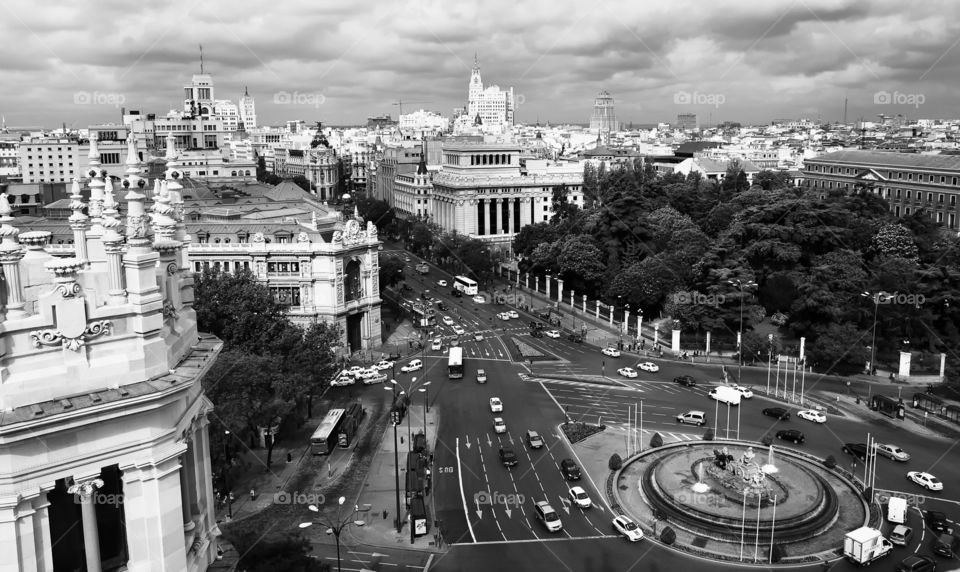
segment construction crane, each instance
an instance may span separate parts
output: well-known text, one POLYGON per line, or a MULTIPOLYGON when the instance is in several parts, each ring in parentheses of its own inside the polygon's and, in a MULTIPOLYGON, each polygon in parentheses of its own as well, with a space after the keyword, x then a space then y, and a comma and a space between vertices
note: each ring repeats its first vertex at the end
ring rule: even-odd
MULTIPOLYGON (((399 122, 399 115, 402 115, 402 108, 404 101, 401 99, 399 99, 391 105, 398 106, 399 110, 398 117, 399 122)), ((408 101, 405 103, 412 104, 417 104, 434 103, 431 101, 408 101)))

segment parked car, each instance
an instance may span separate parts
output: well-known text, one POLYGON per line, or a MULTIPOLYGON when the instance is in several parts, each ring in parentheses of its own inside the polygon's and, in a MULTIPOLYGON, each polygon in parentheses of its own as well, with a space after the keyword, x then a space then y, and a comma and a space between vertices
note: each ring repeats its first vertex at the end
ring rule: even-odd
POLYGON ((602 349, 602 353, 607 356, 612 357, 617 357, 617 358, 621 356, 621 352, 617 349, 612 347, 607 347, 602 349))
POLYGON ((577 464, 571 459, 567 458, 562 460, 560 464, 560 468, 562 473, 567 480, 580 480, 581 476, 581 471, 577 464))
POLYGON ((674 378, 674 382, 684 386, 691 387, 695 387, 696 383, 695 378, 689 375, 679 376, 674 378))
POLYGON ((532 430, 527 430, 526 436, 527 442, 531 448, 537 449, 543 447, 544 443, 541 436, 536 431, 532 430))
POLYGON ((960 553, 960 539, 950 534, 941 534, 933 540, 931 547, 932 551, 937 555, 947 558, 956 558, 958 553, 960 553))
POLYGON ((499 450, 500 459, 504 466, 511 467, 518 465, 518 460, 517 456, 511 447, 501 447, 499 450))
POLYGON ((497 318, 503 321, 509 321, 510 317, 508 313, 504 312, 497 314, 497 318))
POLYGON ((490 410, 494 413, 503 412, 503 405, 501 400, 497 397, 491 397, 489 400, 490 410))
POLYGON ((438 310, 441 311, 447 311, 448 309, 447 305, 441 301, 437 301, 436 304, 438 310))
POLYGON ((876 451, 878 455, 884 456, 897 461, 904 462, 908 461, 910 459, 910 455, 897 446, 892 444, 877 444, 876 451))
POLYGON ((452 328, 455 334, 460 335, 464 335, 466 330, 462 327, 458 325, 454 325, 452 328))
POLYGON ((554 339, 559 339, 561 336, 560 332, 556 330, 549 330, 545 332, 544 332, 547 337, 554 339))
POLYGON ((363 373, 365 368, 362 367, 357 365, 355 365, 350 367, 347 371, 355 377, 359 377, 363 373))
POLYGON ((477 295, 472 298, 473 302, 478 303, 476 304, 481 304, 485 303, 485 299, 482 295, 477 295))
POLYGON ((741 395, 738 391, 726 386, 720 386, 712 389, 709 393, 709 397, 723 403, 731 405, 739 405, 741 400, 741 395))
POLYGON ((532 329, 530 333, 532 337, 537 338, 542 338, 544 335, 543 331, 539 329, 532 329))
POLYGON ((638 372, 632 368, 628 367, 624 367, 617 370, 618 374, 624 377, 631 378, 638 378, 638 372))
POLYGON ((583 336, 579 334, 571 332, 567 335, 567 339, 575 343, 583 343, 583 336))
POLYGON ((461 291, 455 288, 451 291, 451 296, 459 298, 463 295, 461 291))
POLYGON ((741 397, 745 399, 751 399, 754 395, 752 391, 748 388, 744 386, 740 385, 731 385, 730 387, 741 394, 741 397))
POLYGON ((568 495, 571 503, 583 509, 589 508, 592 506, 592 502, 590 498, 583 488, 576 486, 569 489, 568 495))
POLYGON ((776 433, 776 439, 791 441, 795 444, 799 444, 804 442, 804 436, 802 432, 798 430, 792 429, 786 430, 781 430, 776 433))
POLYGON ((943 483, 930 473, 918 471, 911 471, 907 473, 907 479, 931 491, 939 491, 943 490, 943 483))
POLYGON ((442 321, 443 324, 449 326, 453 326, 455 323, 452 317, 448 316, 443 316, 442 321))
POLYGON ((846 454, 852 455, 858 457, 861 461, 866 458, 867 446, 863 443, 847 443, 842 446, 842 451, 846 454))
POLYGON ((442 338, 438 338, 433 339, 431 346, 431 350, 435 351, 439 351, 442 350, 442 338))
POLYGON ((632 542, 636 542, 643 539, 643 532, 632 519, 625 515, 618 515, 613 519, 612 524, 615 531, 619 534, 623 536, 628 540, 632 542))
POLYGON ((693 410, 677 416, 677 423, 692 424, 698 426, 703 425, 706 421, 706 415, 703 411, 693 410))
POLYGON ((772 407, 770 408, 764 408, 762 411, 763 415, 775 417, 779 420, 790 420, 790 414, 785 408, 779 407, 772 407))
POLYGON ((797 412, 797 416, 802 419, 810 421, 817 423, 825 423, 827 419, 825 414, 819 411, 815 410, 802 410, 797 412))
POLYGON ((442 279, 437 281, 437 286, 442 287, 446 287, 447 285, 447 284, 446 280, 442 280, 442 279))
POLYGON ((482 333, 478 332, 474 334, 474 337, 475 341, 483 341, 484 337, 482 333))

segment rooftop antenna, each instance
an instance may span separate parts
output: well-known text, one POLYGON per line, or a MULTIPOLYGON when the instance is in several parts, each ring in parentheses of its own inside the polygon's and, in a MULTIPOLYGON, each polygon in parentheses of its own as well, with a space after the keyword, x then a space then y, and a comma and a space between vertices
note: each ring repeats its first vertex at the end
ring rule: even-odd
POLYGON ((847 113, 848 103, 848 99, 845 95, 844 101, 843 122, 843 123, 846 127, 847 121, 847 113))
POLYGON ((203 65, 203 57, 202 44, 199 44, 200 58, 200 74, 204 74, 203 65))

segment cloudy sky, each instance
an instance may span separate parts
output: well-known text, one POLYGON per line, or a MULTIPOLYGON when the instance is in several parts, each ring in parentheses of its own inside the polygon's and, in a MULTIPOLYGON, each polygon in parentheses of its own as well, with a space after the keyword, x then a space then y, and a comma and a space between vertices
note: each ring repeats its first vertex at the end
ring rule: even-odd
POLYGON ((78 0, 67 2, 0 2, 1 66, 0 111, 10 126, 83 127, 96 122, 119 121, 121 106, 159 114, 182 106, 182 88, 199 69, 198 44, 203 44, 205 69, 214 76, 217 98, 238 100, 245 85, 256 99, 261 124, 300 118, 330 124, 358 124, 370 115, 397 113, 396 99, 406 100, 405 111, 421 106, 449 115, 454 107, 464 104, 474 53, 478 53, 485 85, 513 86, 518 99, 517 122, 588 122, 595 93, 605 89, 615 97, 617 117, 624 123, 674 122, 678 113, 697 113, 702 123, 728 120, 763 124, 777 118, 841 119, 846 96, 849 120, 899 114, 912 118, 959 117, 960 2, 884 0, 711 1, 503 0, 373 0, 293 2, 132 2, 116 0, 78 0))

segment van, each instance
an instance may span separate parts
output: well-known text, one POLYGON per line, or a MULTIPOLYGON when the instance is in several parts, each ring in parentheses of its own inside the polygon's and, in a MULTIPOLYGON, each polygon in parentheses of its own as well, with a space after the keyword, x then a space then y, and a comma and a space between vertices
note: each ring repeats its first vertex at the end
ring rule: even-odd
POLYGON ((907 508, 907 503, 906 499, 899 497, 890 497, 888 504, 887 516, 887 520, 892 523, 901 524, 905 523, 907 508))
POLYGON ((479 369, 477 370, 476 381, 479 383, 484 383, 487 381, 487 377, 484 369, 479 369))
POLYGON ((709 394, 710 397, 722 403, 726 403, 730 405, 739 405, 742 397, 741 392, 734 388, 727 386, 718 386, 711 390, 709 394))

